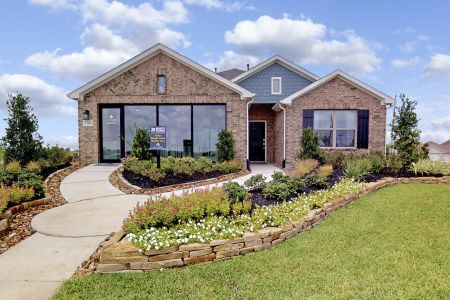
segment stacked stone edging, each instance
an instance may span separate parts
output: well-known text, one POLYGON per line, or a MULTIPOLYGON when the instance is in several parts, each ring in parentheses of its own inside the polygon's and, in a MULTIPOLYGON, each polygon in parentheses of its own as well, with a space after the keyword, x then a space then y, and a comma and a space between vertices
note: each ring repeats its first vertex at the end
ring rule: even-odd
POLYGON ((162 193, 171 192, 178 190, 192 189, 193 188, 209 185, 227 181, 235 179, 249 174, 251 172, 244 170, 237 173, 227 174, 222 175, 212 178, 201 180, 177 184, 166 186, 151 188, 142 188, 138 186, 132 184, 125 179, 122 174, 123 170, 123 167, 120 167, 112 172, 109 178, 110 183, 115 187, 121 191, 128 194, 137 194, 154 195, 162 193))
POLYGON ((142 252, 127 240, 123 239, 124 233, 120 232, 112 239, 116 243, 110 243, 107 247, 103 247, 100 256, 99 263, 95 268, 95 273, 126 272, 139 272, 154 269, 178 267, 211 261, 220 261, 263 250, 289 239, 300 232, 310 230, 333 212, 349 204, 360 197, 384 187, 401 183, 450 183, 450 176, 442 177, 384 178, 378 181, 366 184, 363 191, 337 199, 321 208, 312 210, 300 221, 295 221, 281 227, 267 227, 257 232, 247 232, 240 238, 215 240, 208 243, 200 244, 196 243, 177 246, 157 250, 153 249, 142 252))

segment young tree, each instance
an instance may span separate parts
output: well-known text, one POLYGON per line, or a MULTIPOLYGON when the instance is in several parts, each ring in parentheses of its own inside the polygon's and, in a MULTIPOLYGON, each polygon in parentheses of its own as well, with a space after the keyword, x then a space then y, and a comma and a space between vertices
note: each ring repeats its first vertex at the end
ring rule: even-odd
POLYGON ((312 128, 308 127, 303 130, 303 132, 300 143, 301 150, 298 156, 301 159, 315 159, 320 162, 324 162, 324 151, 320 148, 319 139, 317 135, 314 132, 312 128))
POLYGON ((398 156, 402 161, 403 169, 409 168, 413 162, 417 162, 421 155, 419 150, 420 140, 420 131, 417 126, 419 120, 415 111, 417 104, 417 102, 408 98, 404 94, 400 94, 401 105, 398 107, 394 107, 394 112, 391 127, 392 131, 391 132, 392 141, 394 150, 398 156))
POLYGON ((223 130, 219 133, 218 138, 218 143, 216 144, 217 150, 217 157, 219 162, 227 161, 230 160, 234 159, 236 154, 235 145, 235 141, 233 136, 231 132, 224 130, 223 130))
POLYGON ((131 146, 131 155, 135 157, 139 160, 147 160, 151 159, 150 140, 150 138, 149 131, 145 129, 140 128, 136 128, 135 134, 132 145, 131 146))
POLYGON ((9 100, 7 100, 8 113, 9 117, 4 120, 7 122, 7 127, 5 130, 5 135, 1 141, 5 151, 4 162, 9 162, 15 160, 20 161, 23 165, 31 161, 35 161, 39 159, 42 146, 42 138, 38 133, 38 120, 32 111, 32 107, 29 105, 30 99, 19 93, 16 95, 9 95, 9 100))

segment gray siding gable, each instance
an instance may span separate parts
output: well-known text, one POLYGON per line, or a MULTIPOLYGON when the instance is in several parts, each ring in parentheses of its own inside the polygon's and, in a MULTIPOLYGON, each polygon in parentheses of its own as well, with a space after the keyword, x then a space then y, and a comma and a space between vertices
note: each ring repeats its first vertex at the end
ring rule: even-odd
POLYGON ((276 62, 262 70, 239 82, 237 84, 250 91, 255 93, 254 103, 276 103, 290 95, 302 89, 312 83, 312 81, 285 67, 277 62, 276 62), (271 95, 271 77, 282 77, 282 93, 277 95, 271 95))

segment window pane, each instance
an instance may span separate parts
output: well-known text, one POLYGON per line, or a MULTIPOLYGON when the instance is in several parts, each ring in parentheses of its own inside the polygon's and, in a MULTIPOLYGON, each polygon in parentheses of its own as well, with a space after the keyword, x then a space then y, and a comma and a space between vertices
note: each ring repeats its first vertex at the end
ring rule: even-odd
POLYGON ((103 159, 108 160, 118 160, 121 158, 120 121, 120 108, 102 108, 102 153, 103 159))
POLYGON ((194 143, 194 157, 205 156, 210 158, 215 161, 217 160, 216 145, 218 141, 218 135, 221 130, 225 129, 225 105, 196 105, 193 107, 194 143))
POLYGON ((331 147, 333 146, 332 131, 333 130, 316 130, 315 132, 318 134, 319 138, 319 143, 321 147, 331 147))
POLYGON ((130 105, 126 105, 124 108, 125 120, 124 118, 125 123, 124 127, 125 131, 125 150, 126 154, 130 154, 135 132, 137 128, 150 129, 151 126, 156 126, 156 106, 144 106, 130 105))
POLYGON ((278 78, 274 79, 272 79, 272 89, 273 93, 281 93, 281 80, 278 78))
POLYGON ((356 127, 356 112, 354 111, 336 111, 336 128, 349 129, 355 129, 356 127))
POLYGON ((159 108, 159 126, 166 126, 167 150, 161 152, 161 156, 171 156, 175 157, 190 156, 192 147, 191 134, 191 106, 181 105, 161 105, 159 108))
POLYGON ((158 76, 158 93, 164 94, 166 91, 166 85, 165 76, 158 76))
POLYGON ((354 147, 355 145, 355 130, 336 130, 336 147, 354 147))
POLYGON ((315 110, 314 113, 314 129, 318 129, 331 128, 333 127, 332 112, 333 111, 325 111, 315 110))

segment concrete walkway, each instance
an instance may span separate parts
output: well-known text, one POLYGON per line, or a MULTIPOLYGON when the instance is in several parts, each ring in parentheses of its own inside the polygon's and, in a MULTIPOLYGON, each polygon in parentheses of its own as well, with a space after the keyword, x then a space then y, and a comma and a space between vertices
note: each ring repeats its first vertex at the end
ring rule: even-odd
MULTIPOLYGON (((127 195, 117 189, 110 184, 108 178, 111 172, 116 169, 119 165, 90 165, 79 170, 66 177, 61 184, 61 192, 68 204, 48 210, 34 217, 31 225, 38 232, 0 255, 0 300, 27 299, 48 299, 56 290, 62 282, 70 278, 77 266, 91 254, 108 234, 119 229, 123 220, 135 205, 148 199, 146 195, 127 195)), ((251 176, 257 174, 263 174, 269 179, 273 171, 281 171, 273 165, 253 165, 251 174, 232 180, 241 183, 251 176)), ((222 183, 197 188, 202 189, 223 184, 222 183)), ((184 190, 178 190, 175 194, 180 194, 184 190)), ((162 195, 171 195, 166 193, 162 195)))

